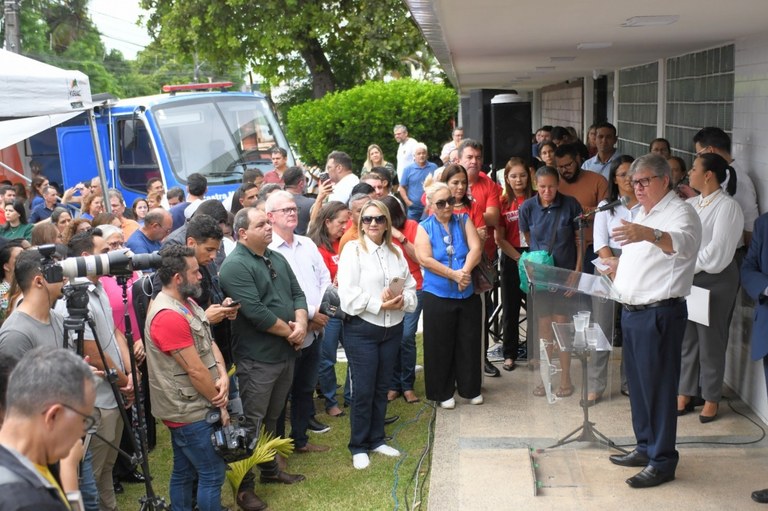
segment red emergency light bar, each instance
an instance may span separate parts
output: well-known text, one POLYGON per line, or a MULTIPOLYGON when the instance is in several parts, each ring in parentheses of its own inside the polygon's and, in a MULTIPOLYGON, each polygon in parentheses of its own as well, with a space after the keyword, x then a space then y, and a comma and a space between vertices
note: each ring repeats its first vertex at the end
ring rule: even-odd
POLYGON ((223 91, 233 86, 233 82, 212 82, 208 83, 196 83, 173 85, 164 85, 162 88, 163 92, 174 94, 177 92, 206 90, 215 89, 220 89, 223 91))

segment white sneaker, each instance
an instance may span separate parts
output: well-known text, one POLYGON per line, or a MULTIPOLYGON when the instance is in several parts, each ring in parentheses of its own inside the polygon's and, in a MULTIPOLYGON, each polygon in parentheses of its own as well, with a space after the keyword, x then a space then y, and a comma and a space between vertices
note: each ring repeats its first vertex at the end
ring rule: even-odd
POLYGON ((440 402, 439 406, 444 409, 454 409, 456 404, 454 398, 450 398, 450 399, 440 402))
POLYGON ((474 398, 473 397, 470 401, 470 404, 475 405, 479 405, 484 403, 484 400, 482 394, 479 394, 479 395, 474 398))
POLYGON ((353 454, 353 467, 359 470, 367 468, 369 466, 370 462, 368 454, 365 453, 353 454))
POLYGON ((371 451, 387 456, 392 457, 398 457, 402 454, 398 450, 385 444, 383 444, 378 447, 371 451))

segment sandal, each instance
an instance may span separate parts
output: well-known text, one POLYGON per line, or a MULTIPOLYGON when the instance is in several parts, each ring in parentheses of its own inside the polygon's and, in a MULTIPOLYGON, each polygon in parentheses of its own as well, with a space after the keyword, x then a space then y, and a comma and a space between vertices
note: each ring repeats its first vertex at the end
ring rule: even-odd
POLYGON ((544 386, 543 385, 539 385, 534 389, 533 394, 534 396, 541 397, 546 396, 546 391, 544 386))
POLYGON ((408 390, 403 392, 403 397, 405 401, 409 404, 413 404, 418 403, 420 402, 420 398, 417 396, 413 390, 408 390))
POLYGON ((388 402, 391 402, 395 400, 399 397, 400 397, 400 392, 391 390, 387 392, 387 398, 388 402))
POLYGON ((572 395, 574 391, 574 387, 575 386, 571 385, 567 387, 559 387, 555 394, 557 397, 561 398, 568 397, 572 395))

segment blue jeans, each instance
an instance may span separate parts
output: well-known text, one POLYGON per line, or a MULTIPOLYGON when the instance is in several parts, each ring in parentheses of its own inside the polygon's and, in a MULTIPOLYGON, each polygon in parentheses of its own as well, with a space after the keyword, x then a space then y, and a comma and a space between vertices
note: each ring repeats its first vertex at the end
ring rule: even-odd
MULTIPOLYGON (((322 337, 321 335, 308 347, 302 349, 298 358, 296 359, 291 389, 289 397, 291 404, 291 431, 290 436, 294 441, 294 448, 305 447, 309 440, 307 432, 309 419, 315 415, 315 409, 313 399, 313 394, 318 377, 318 367, 320 348, 322 337)), ((285 425, 286 409, 284 408, 276 426, 276 433, 280 436, 285 437, 285 425)))
POLYGON ((88 449, 81 464, 79 482, 78 482, 84 505, 86 511, 99 511, 99 495, 93 471, 92 458, 92 451, 88 449))
POLYGON ((420 202, 419 198, 419 203, 415 202, 410 206, 408 206, 407 211, 407 218, 418 222, 421 220, 424 212, 424 206, 420 202))
MULTIPOLYGON (((338 406, 338 402, 336 398, 336 390, 337 383, 335 369, 338 343, 342 338, 342 329, 343 321, 338 318, 330 318, 324 330, 321 343, 318 373, 318 379, 321 392, 325 398, 325 405, 326 409, 338 406)), ((344 393, 344 398, 347 403, 351 402, 349 375, 348 369, 344 393)))
POLYGON ((416 290, 417 302, 417 306, 414 312, 406 313, 403 322, 403 336, 400 344, 398 356, 396 357, 393 375, 390 386, 390 390, 401 392, 413 390, 415 378, 415 368, 417 355, 416 351, 416 336, 419 320, 422 310, 422 290, 416 290))
POLYGON ((173 451, 173 468, 170 481, 170 495, 173 511, 191 511, 193 499, 193 481, 196 474, 198 478, 197 499, 197 505, 200 511, 221 511, 221 487, 225 479, 226 463, 214 450, 211 441, 213 426, 203 420, 175 428, 170 428, 173 451))
POLYGON ((374 325, 354 316, 344 324, 345 349, 351 369, 352 401, 350 419, 351 434, 348 447, 352 454, 365 453, 384 444, 384 422, 387 405, 387 393, 394 366, 394 362, 403 334, 403 323, 387 328, 374 325))

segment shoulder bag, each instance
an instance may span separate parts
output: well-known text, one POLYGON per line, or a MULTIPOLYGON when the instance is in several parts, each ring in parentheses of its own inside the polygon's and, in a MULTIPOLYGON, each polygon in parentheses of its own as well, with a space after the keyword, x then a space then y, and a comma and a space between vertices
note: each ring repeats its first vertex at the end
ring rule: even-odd
MULTIPOLYGON (((493 289, 498 279, 498 270, 494 262, 490 260, 485 251, 484 247, 481 247, 481 259, 473 269, 471 273, 472 282, 475 294, 482 294, 493 289)), ((465 242, 468 248, 465 226, 466 221, 470 216, 467 214, 463 214, 457 217, 461 223, 461 227, 465 242)))

